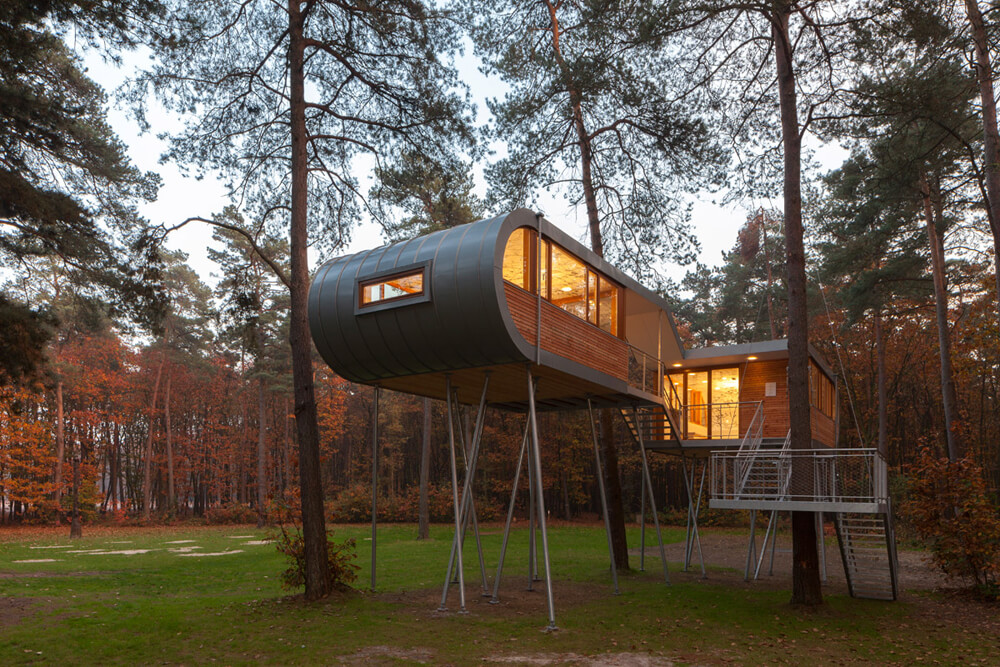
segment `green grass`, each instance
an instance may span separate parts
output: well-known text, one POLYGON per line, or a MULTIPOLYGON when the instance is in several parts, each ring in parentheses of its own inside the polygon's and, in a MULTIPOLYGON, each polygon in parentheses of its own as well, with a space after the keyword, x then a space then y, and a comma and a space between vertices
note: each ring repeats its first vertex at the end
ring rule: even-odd
MULTIPOLYGON (((433 526, 431 540, 417 542, 413 525, 379 528, 378 595, 358 591, 309 605, 281 590, 278 581, 285 562, 272 545, 246 545, 242 534, 258 539, 269 533, 247 527, 91 530, 83 540, 72 541, 53 531, 9 531, 0 538, 0 620, 0 664, 44 663, 330 663, 349 656, 384 662, 425 660, 436 663, 473 664, 491 656, 575 653, 637 652, 663 655, 682 663, 742 663, 933 662, 990 663, 1000 647, 996 632, 982 632, 956 615, 955 605, 929 595, 896 605, 831 596, 820 610, 799 610, 788 605, 788 591, 732 583, 739 577, 716 573, 708 581, 680 575, 672 562, 673 586, 662 584, 656 547, 647 550, 646 572, 622 576, 622 596, 611 595, 604 533, 600 527, 568 525, 551 529, 550 547, 556 580, 557 633, 542 633, 547 620, 543 585, 525 594, 527 531, 514 530, 501 594, 504 604, 492 606, 478 595, 478 566, 471 538, 464 551, 470 614, 436 613, 452 533, 445 526, 433 526), (193 540, 201 552, 242 551, 211 557, 179 557, 175 540, 193 540), (67 551, 153 549, 143 554, 72 554, 67 551), (13 561, 43 558, 63 559, 48 563, 17 563, 13 561), (12 606, 28 604, 22 618, 12 617, 12 606), (69 549, 31 548, 71 544, 69 549)), ((371 541, 366 527, 339 527, 337 537, 357 539, 358 588, 367 588, 371 541)), ((499 551, 500 527, 484 526, 483 543, 491 580, 499 551)), ((666 529, 668 541, 683 540, 683 528, 666 529)), ((449 608, 458 608, 457 591, 451 591, 449 608)), ((638 542, 638 530, 631 530, 630 545, 638 542)), ((972 610, 994 618, 994 609, 972 610)), ((647 531, 647 544, 654 545, 653 531, 647 531)))

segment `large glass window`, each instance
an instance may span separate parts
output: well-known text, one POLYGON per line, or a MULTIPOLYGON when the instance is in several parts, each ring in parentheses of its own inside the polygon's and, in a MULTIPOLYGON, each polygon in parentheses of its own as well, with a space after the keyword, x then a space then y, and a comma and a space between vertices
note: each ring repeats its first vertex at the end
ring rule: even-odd
POLYGON ((517 228, 508 239, 503 258, 503 278, 523 289, 530 290, 530 246, 531 236, 527 228, 517 228))
POLYGON ((674 390, 667 389, 669 406, 682 412, 682 437, 686 439, 736 439, 740 437, 739 411, 740 406, 739 369, 736 367, 668 374, 665 379, 674 390))
POLYGON ((407 298, 422 295, 424 290, 424 272, 422 268, 414 271, 362 284, 360 298, 362 306, 391 300, 407 298))
POLYGON ((727 368, 711 370, 711 400, 712 410, 711 437, 717 439, 730 439, 739 437, 739 368, 727 368))
POLYGON ((550 282, 551 268, 550 264, 551 254, 551 243, 547 240, 543 239, 539 245, 539 280, 540 292, 543 298, 551 300, 550 289, 550 282))
POLYGON ((567 251, 545 239, 539 241, 535 230, 523 227, 515 230, 508 239, 503 259, 502 274, 505 280, 523 289, 534 292, 537 288, 543 298, 566 311, 616 336, 621 336, 619 309, 621 301, 621 288, 567 251))
POLYGON ((814 362, 810 361, 810 403, 824 414, 832 418, 835 410, 835 389, 833 384, 814 362))
POLYGON ((586 288, 587 270, 585 264, 558 246, 553 245, 551 252, 551 303, 582 319, 586 319, 586 288))
POLYGON ((598 299, 599 317, 599 326, 614 335, 618 335, 618 302, 619 288, 608 280, 601 277, 599 279, 599 295, 598 299))
POLYGON ((704 439, 709 437, 709 402, 708 371, 688 372, 686 378, 687 385, 686 394, 687 416, 687 438, 692 439, 704 439))

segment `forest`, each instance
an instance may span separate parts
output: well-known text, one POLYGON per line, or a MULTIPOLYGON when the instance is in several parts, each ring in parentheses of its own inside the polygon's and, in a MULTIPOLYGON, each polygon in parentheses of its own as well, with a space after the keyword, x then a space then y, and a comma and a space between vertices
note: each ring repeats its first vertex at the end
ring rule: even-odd
MULTIPOLYGON (((387 0, 373 3, 150 0, 12 0, 0 8, 0 257, 0 523, 207 520, 216 523, 302 521, 308 542, 328 523, 369 519, 373 390, 333 376, 311 348, 304 306, 310 275, 319 262, 342 253, 360 223, 379 225, 385 241, 405 239, 552 199, 580 213, 591 248, 669 299, 686 343, 697 346, 786 338, 813 342, 839 376, 840 446, 876 447, 888 457, 894 493, 901 495, 923 447, 954 461, 967 456, 980 467, 993 499, 1000 485, 1000 150, 992 65, 998 49, 997 6, 934 0, 671 2, 541 0, 526 3, 387 0), (106 116, 113 102, 168 143, 161 160, 224 181, 232 203, 220 212, 191 210, 183 220, 150 219, 141 206, 156 200, 160 175, 138 169, 106 116), (696 195, 738 205, 746 220, 721 259, 703 258, 691 207, 696 195), (210 256, 220 269, 213 286, 166 243, 178 229, 197 224, 214 230, 210 256), (478 116, 455 60, 462 51, 473 54, 493 86, 478 116), (109 92, 87 76, 86 53, 130 69, 126 85, 109 92), (166 132, 150 124, 154 104, 178 120, 166 132), (839 147, 843 163, 823 166, 817 156, 828 146, 839 147), (686 267, 684 279, 669 279, 667 265, 686 267)), ((383 521, 449 520, 451 511, 443 404, 387 393, 380 408, 378 492, 383 521)), ((600 509, 586 415, 554 412, 543 416, 546 503, 555 517, 596 516, 600 509)), ((491 411, 485 427, 480 519, 499 516, 520 444, 523 417, 491 411)), ((618 445, 625 515, 639 511, 639 463, 617 421, 605 431, 618 445)), ((657 458, 653 474, 659 502, 683 519, 687 501, 676 463, 657 458)))

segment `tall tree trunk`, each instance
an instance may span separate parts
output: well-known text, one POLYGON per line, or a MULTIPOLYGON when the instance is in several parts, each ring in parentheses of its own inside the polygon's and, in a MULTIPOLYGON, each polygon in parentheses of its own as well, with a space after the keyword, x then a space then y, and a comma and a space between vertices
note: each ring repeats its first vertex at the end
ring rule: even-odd
POLYGON ((997 108, 993 85, 991 60, 985 24, 977 0, 965 0, 966 9, 971 28, 971 35, 975 48, 977 77, 979 82, 984 130, 984 168, 986 185, 988 217, 993 237, 994 253, 995 286, 997 294, 998 323, 1000 323, 1000 133, 997 122, 997 108))
MULTIPOLYGON (((775 50, 784 162, 784 209, 788 294, 788 384, 791 445, 794 450, 812 449, 809 392, 808 322, 803 227, 801 211, 801 138, 797 115, 796 81, 793 66, 793 50, 788 29, 791 3, 782 3, 771 14, 772 36, 775 50)), ((793 562, 793 603, 815 605, 822 603, 816 527, 813 512, 792 512, 793 562)), ((806 473, 805 466, 799 466, 802 470, 793 472, 793 482, 802 473, 806 473)))
POLYGON ((877 362, 878 423, 878 435, 877 450, 884 459, 887 455, 887 432, 888 428, 886 378, 886 356, 882 317, 881 312, 877 310, 874 317, 875 338, 877 362))
POLYGON ((73 499, 70 538, 82 538, 82 526, 79 509, 80 466, 80 454, 76 453, 73 458, 73 499))
POLYGON ((143 484, 143 517, 146 521, 150 518, 152 489, 151 482, 151 471, 153 451, 153 437, 155 426, 155 412, 161 376, 165 358, 165 353, 161 357, 156 374, 152 399, 149 414, 147 440, 144 455, 143 484))
MULTIPOLYGON (((572 78, 572 73, 562 54, 560 39, 562 31, 557 13, 560 4, 547 0, 546 4, 549 12, 553 51, 557 62, 563 74, 581 155, 581 180, 588 219, 588 227, 592 251, 600 257, 604 256, 600 219, 593 182, 593 156, 591 139, 587 132, 582 109, 582 97, 572 78)), ((613 420, 615 412, 612 408, 600 411, 601 433, 601 445, 605 459, 604 473, 612 538, 612 547, 617 568, 621 570, 629 569, 624 507, 618 465, 617 449, 614 440, 613 420)))
POLYGON ((963 448, 955 426, 957 415, 957 395, 952 371, 948 317, 948 299, 945 272, 942 237, 936 222, 935 207, 933 201, 935 194, 925 172, 921 174, 921 195, 930 249, 933 283, 935 298, 936 321, 939 344, 941 383, 947 447, 949 460, 956 461, 963 455, 963 448))
POLYGON ((430 456, 431 426, 431 403, 429 398, 423 398, 423 432, 419 476, 418 532, 418 540, 429 538, 429 478, 430 456))
POLYGON ((767 304, 770 335, 772 340, 777 338, 773 305, 772 292, 773 278, 772 265, 770 257, 766 227, 768 220, 762 210, 761 215, 761 227, 766 268, 767 282, 767 304))
POLYGON ((165 382, 164 393, 164 417, 165 439, 167 459, 168 481, 168 511, 172 512, 176 510, 175 480, 174 475, 174 460, 172 446, 170 400, 171 377, 168 372, 165 382))
POLYGON ((62 377, 57 381, 56 394, 56 458, 54 474, 55 521, 57 526, 60 522, 61 510, 61 502, 63 478, 63 465, 65 453, 64 422, 63 387, 62 377))
POLYGON ((267 494, 266 453, 266 413, 264 380, 262 376, 259 380, 258 395, 258 422, 257 465, 257 495, 258 517, 258 527, 263 527, 267 522, 266 500, 267 494))
POLYGON ((298 438, 301 506, 303 527, 305 595, 307 600, 314 600, 327 596, 331 590, 320 465, 319 433, 314 389, 310 334, 308 324, 307 302, 309 285, 307 212, 308 192, 307 132, 305 118, 304 75, 304 17, 299 0, 288 0, 291 145, 290 283, 290 333, 296 425, 298 438))

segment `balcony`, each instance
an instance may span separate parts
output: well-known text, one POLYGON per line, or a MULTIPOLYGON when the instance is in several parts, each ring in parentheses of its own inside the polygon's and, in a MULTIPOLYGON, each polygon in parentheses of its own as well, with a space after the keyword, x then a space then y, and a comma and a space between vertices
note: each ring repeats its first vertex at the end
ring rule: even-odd
POLYGON ((790 450, 782 448, 731 452, 713 452, 711 459, 710 507, 721 509, 746 509, 796 511, 828 511, 869 513, 881 511, 887 502, 886 465, 875 449, 838 449, 790 450))

